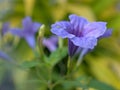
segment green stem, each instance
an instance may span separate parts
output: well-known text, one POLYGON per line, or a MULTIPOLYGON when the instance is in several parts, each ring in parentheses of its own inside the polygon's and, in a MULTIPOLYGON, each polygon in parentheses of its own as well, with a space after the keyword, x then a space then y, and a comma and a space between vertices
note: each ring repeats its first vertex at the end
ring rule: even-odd
POLYGON ((39 80, 29 80, 25 82, 22 82, 22 84, 29 83, 36 83, 36 82, 45 84, 47 83, 39 80))
POLYGON ((63 39, 59 37, 59 41, 58 42, 59 48, 62 48, 63 46, 63 39))
POLYGON ((39 31, 38 40, 38 45, 41 58, 42 59, 44 59, 44 55, 46 55, 44 53, 42 41, 44 36, 45 29, 45 25, 44 24, 40 27, 39 31))
POLYGON ((49 73, 49 77, 48 86, 49 90, 53 90, 52 79, 52 69, 51 67, 49 73))
POLYGON ((70 71, 71 67, 71 57, 69 55, 67 65, 67 75, 70 74, 70 73, 71 69, 70 71))
POLYGON ((42 42, 42 37, 38 37, 38 44, 40 55, 41 59, 43 59, 45 54, 44 53, 42 42))
POLYGON ((63 81, 64 80, 59 80, 53 84, 53 88, 54 87, 57 85, 62 83, 63 81))
POLYGON ((50 77, 49 78, 51 84, 52 82, 52 67, 50 70, 50 77))

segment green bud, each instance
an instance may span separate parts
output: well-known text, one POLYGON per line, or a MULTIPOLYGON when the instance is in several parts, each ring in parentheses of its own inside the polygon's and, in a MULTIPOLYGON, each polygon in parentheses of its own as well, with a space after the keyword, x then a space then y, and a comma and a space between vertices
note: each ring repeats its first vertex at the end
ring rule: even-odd
POLYGON ((45 25, 44 24, 40 27, 39 32, 39 37, 44 37, 45 25))
POLYGON ((58 44, 59 48, 62 48, 63 46, 63 40, 60 36, 59 39, 58 44))

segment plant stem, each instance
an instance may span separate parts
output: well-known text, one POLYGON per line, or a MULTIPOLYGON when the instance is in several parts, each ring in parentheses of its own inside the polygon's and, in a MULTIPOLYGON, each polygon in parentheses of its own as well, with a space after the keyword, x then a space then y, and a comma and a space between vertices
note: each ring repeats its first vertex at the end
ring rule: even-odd
POLYGON ((51 67, 49 73, 49 77, 48 86, 49 90, 53 90, 52 79, 52 69, 51 67))
POLYGON ((62 38, 59 37, 59 41, 58 42, 59 48, 62 48, 63 46, 63 42, 62 38))
POLYGON ((79 57, 76 64, 76 67, 79 67, 82 62, 82 57, 79 57))
POLYGON ((42 41, 44 37, 45 25, 44 24, 40 27, 39 31, 38 40, 38 45, 40 53, 41 59, 45 58, 44 57, 43 58, 44 54, 45 56, 43 48, 42 41))
POLYGON ((44 54, 45 56, 42 43, 42 37, 38 37, 38 44, 40 55, 41 59, 43 59, 44 54))
POLYGON ((71 57, 69 55, 67 65, 67 76, 69 74, 71 70, 70 71, 71 67, 71 57))

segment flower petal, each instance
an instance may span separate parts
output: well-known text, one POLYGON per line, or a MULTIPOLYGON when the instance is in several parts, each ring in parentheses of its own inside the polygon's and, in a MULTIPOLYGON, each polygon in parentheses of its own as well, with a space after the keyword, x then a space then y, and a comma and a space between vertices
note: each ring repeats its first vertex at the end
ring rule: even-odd
POLYGON ((73 43, 73 44, 82 48, 86 48, 93 49, 94 47, 94 45, 95 47, 97 43, 97 39, 93 37, 75 37, 70 39, 73 43))
POLYGON ((103 38, 110 37, 112 33, 112 29, 108 29, 108 31, 107 29, 103 35, 99 37, 99 39, 103 38))
POLYGON ((23 30, 22 30, 18 28, 12 28, 14 29, 10 29, 10 34, 11 32, 14 36, 15 35, 19 37, 23 37, 24 35, 23 30))
POLYGON ((31 18, 29 17, 27 17, 23 19, 22 22, 22 23, 24 30, 28 30, 28 31, 32 29, 32 23, 33 25, 31 18))
POLYGON ((73 34, 77 35, 75 36, 80 36, 81 34, 82 29, 83 31, 84 25, 86 25, 88 22, 85 18, 77 16, 77 15, 72 14, 72 15, 69 16, 70 22, 72 25, 74 29, 73 30, 73 34))
POLYGON ((71 25, 70 23, 66 21, 61 21, 63 22, 58 22, 52 25, 52 27, 51 32, 63 38, 72 38, 76 35, 70 34, 72 33, 68 32, 72 30, 71 25))
POLYGON ((43 45, 46 46, 49 50, 50 51, 52 52, 56 50, 57 48, 57 44, 53 43, 49 40, 44 38, 43 41, 43 45))
POLYGON ((52 52, 56 50, 57 48, 58 41, 58 37, 56 36, 52 36, 49 38, 44 38, 42 43, 43 43, 44 46, 48 48, 48 50, 52 52))
POLYGON ((104 34, 106 30, 106 22, 93 22, 88 24, 84 27, 84 31, 82 32, 83 36, 88 37, 93 37, 97 38, 104 34))
POLYGON ((32 36, 26 36, 25 38, 29 46, 34 49, 35 47, 35 43, 36 45, 35 40, 35 39, 34 35, 30 35, 32 36))
POLYGON ((58 37, 53 35, 53 37, 52 35, 49 39, 48 37, 48 40, 57 45, 58 41, 58 37))
POLYGON ((40 23, 33 23, 33 31, 36 32, 38 31, 41 25, 40 23))
POLYGON ((10 26, 10 23, 8 22, 4 23, 3 23, 2 27, 1 31, 2 29, 2 33, 3 37, 8 31, 10 26))

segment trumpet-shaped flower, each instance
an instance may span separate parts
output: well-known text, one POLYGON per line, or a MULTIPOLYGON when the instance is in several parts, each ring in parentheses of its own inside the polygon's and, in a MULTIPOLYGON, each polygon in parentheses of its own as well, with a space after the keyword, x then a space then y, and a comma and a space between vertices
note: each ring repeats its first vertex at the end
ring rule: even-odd
POLYGON ((31 18, 29 17, 27 17, 23 19, 22 24, 23 28, 22 29, 18 28, 14 28, 9 31, 12 33, 12 34, 17 36, 21 38, 24 38, 27 42, 31 48, 35 48, 35 35, 39 28, 40 28, 41 24, 36 22, 32 22, 31 18))
POLYGON ((97 44, 98 38, 103 36, 104 38, 106 34, 107 35, 106 33, 108 33, 106 25, 106 22, 90 22, 85 19, 85 18, 77 16, 77 15, 72 14, 72 15, 69 16, 70 21, 63 21, 57 22, 51 26, 51 32, 63 38, 68 38, 68 39, 69 55, 72 56, 73 56, 79 47, 87 49, 93 49, 97 44))

